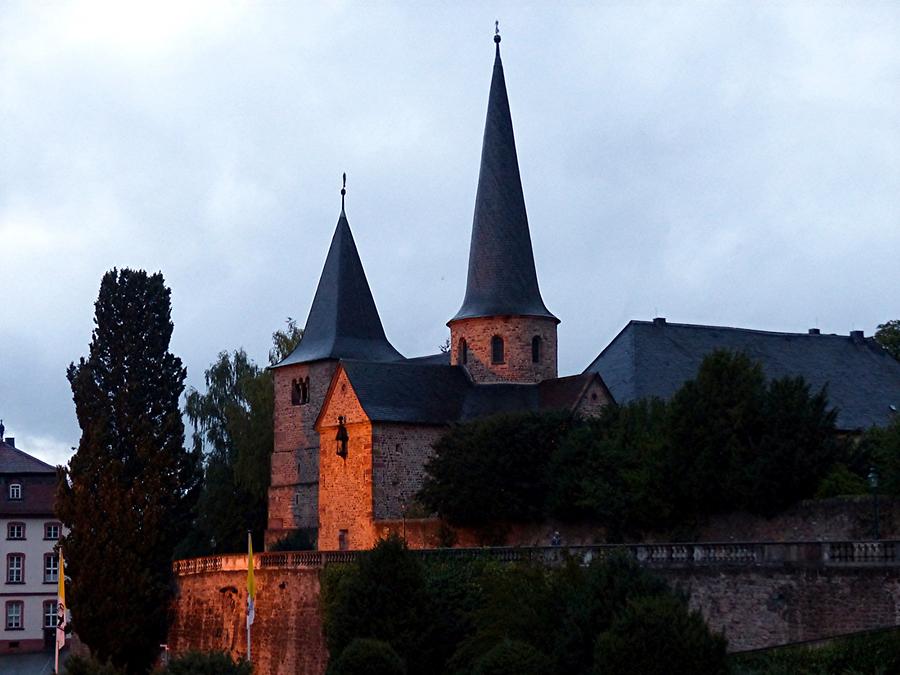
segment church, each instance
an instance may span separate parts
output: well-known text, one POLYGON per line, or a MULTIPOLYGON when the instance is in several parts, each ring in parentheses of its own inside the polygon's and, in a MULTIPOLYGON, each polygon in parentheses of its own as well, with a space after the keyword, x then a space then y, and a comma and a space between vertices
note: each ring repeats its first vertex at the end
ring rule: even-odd
POLYGON ((267 547, 299 530, 315 532, 319 550, 369 549, 386 529, 382 525, 403 519, 420 487, 433 444, 451 424, 511 411, 565 410, 584 416, 596 415, 605 405, 650 396, 668 397, 692 376, 706 354, 720 348, 740 350, 761 363, 768 376, 801 375, 816 388, 827 385, 831 402, 839 411, 838 424, 846 432, 889 423, 900 403, 900 366, 875 341, 856 330, 848 336, 822 335, 815 329, 799 334, 668 323, 664 318, 630 322, 581 374, 558 377, 557 317, 544 305, 537 278, 500 51, 500 35, 495 35, 495 55, 489 95, 472 229, 465 294, 460 309, 449 321, 449 350, 428 357, 404 358, 387 339, 342 205, 302 338, 293 352, 273 367, 275 392, 274 437, 268 507, 267 547))

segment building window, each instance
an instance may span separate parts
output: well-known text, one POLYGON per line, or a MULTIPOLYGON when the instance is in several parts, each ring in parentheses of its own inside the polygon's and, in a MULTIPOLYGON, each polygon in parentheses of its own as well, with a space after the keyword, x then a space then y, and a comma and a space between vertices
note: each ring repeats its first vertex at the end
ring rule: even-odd
POLYGON ((22 487, 20 483, 11 483, 9 486, 9 500, 22 500, 22 487))
POLYGON ((43 624, 44 628, 56 628, 58 621, 58 609, 56 601, 51 600, 43 602, 43 624))
POLYGON ((58 559, 55 553, 48 553, 44 555, 44 583, 54 583, 58 582, 58 559))
POLYGON ((20 540, 25 539, 25 524, 20 522, 9 522, 7 528, 7 539, 12 540, 20 540))
POLYGON ((532 340, 532 363, 539 363, 541 359, 541 354, 542 340, 540 336, 534 336, 532 340))
POLYGON ((337 455, 345 459, 347 459, 349 435, 345 423, 345 418, 342 416, 338 416, 338 428, 336 436, 337 448, 337 455))
POLYGON ((504 342, 502 337, 496 335, 491 338, 491 345, 492 363, 499 364, 504 362, 504 342))
POLYGON ((10 601, 6 603, 6 630, 21 630, 24 628, 23 621, 23 601, 10 601))
POLYGON ((59 523, 44 523, 44 540, 58 540, 60 537, 60 527, 59 523))
POLYGON ((460 338, 458 345, 458 362, 462 364, 467 364, 468 356, 468 351, 467 342, 464 338, 460 338))
POLYGON ((7 583, 24 583, 24 554, 20 553, 11 553, 7 555, 7 583))
POLYGON ((291 389, 291 399, 292 405, 302 405, 309 402, 309 394, 310 382, 309 377, 292 380, 291 389))
POLYGON ((338 546, 339 550, 344 551, 349 549, 349 530, 343 529, 339 531, 338 542, 338 546))

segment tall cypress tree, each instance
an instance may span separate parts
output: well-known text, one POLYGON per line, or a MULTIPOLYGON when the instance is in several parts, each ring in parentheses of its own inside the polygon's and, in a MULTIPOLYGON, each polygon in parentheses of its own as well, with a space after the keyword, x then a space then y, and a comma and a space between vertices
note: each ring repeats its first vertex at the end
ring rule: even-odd
POLYGON ((172 552, 187 530, 200 479, 199 455, 184 450, 184 429, 179 404, 186 374, 180 359, 168 351, 172 330, 170 293, 160 273, 114 269, 104 275, 95 307, 95 325, 88 355, 67 370, 82 434, 78 450, 62 473, 56 507, 63 523, 71 530, 62 541, 72 582, 69 597, 74 630, 100 660, 108 659, 131 674, 148 671, 166 634, 166 616, 173 589, 171 572, 172 552))

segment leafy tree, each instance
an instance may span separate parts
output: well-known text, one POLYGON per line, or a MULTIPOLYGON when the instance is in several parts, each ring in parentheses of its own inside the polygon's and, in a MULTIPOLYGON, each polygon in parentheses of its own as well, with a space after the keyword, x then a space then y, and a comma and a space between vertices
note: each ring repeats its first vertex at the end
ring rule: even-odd
POLYGON ((327 671, 328 675, 406 675, 407 672, 403 661, 390 644, 380 640, 356 638, 352 641, 330 665, 327 671))
POLYGON ((529 521, 541 517, 549 486, 548 466, 560 439, 576 423, 570 415, 562 413, 518 413, 501 415, 455 426, 434 445, 434 454, 426 466, 427 474, 418 498, 426 507, 439 513, 452 524, 466 526, 481 526, 493 522, 529 521))
MULTIPOLYGON (((241 348, 232 353, 222 352, 205 373, 206 393, 191 389, 186 396, 186 414, 194 429, 193 448, 205 456, 205 470, 203 491, 198 504, 195 526, 189 537, 179 548, 179 554, 185 556, 238 551, 246 545, 246 531, 254 532, 255 545, 261 549, 267 514, 267 494, 270 481, 270 458, 274 440, 273 433, 274 390, 271 373, 255 364, 241 348)), ((293 321, 288 319, 286 329, 273 332, 273 347, 269 354, 270 364, 276 363, 293 350, 303 333, 293 321)))
POLYGON ((101 282, 89 355, 68 367, 68 374, 82 435, 77 452, 62 471, 56 503, 58 516, 70 531, 61 541, 73 581, 69 596, 74 628, 95 656, 133 673, 147 672, 166 634, 166 613, 172 592, 171 565, 174 548, 187 532, 200 481, 200 455, 184 450, 184 428, 178 404, 186 373, 179 358, 168 351, 172 331, 170 293, 161 275, 125 269, 108 271, 101 282))
POLYGON ((883 494, 900 495, 900 416, 891 422, 891 424, 884 428, 874 427, 866 431, 860 441, 859 451, 864 460, 855 467, 861 480, 866 480, 870 468, 875 468, 878 474, 879 484, 879 491, 883 494))
POLYGON ((339 658, 346 647, 356 638, 372 638, 387 642, 404 660, 411 674, 428 673, 429 645, 424 638, 424 629, 428 622, 427 601, 422 565, 409 554, 405 542, 394 534, 387 539, 381 540, 356 566, 342 570, 335 576, 326 576, 324 624, 328 648, 332 658, 339 658))
POLYGON ((551 671, 552 663, 548 657, 530 644, 524 642, 511 640, 502 640, 478 660, 473 671, 473 675, 545 675, 551 671))
POLYGON ((252 665, 242 658, 236 662, 227 654, 223 652, 194 652, 186 653, 173 659, 158 675, 252 675, 252 665))
POLYGON ((896 359, 900 361, 900 320, 891 320, 878 326, 874 336, 876 341, 896 359))
POLYGON ((64 663, 64 671, 65 675, 124 675, 123 671, 115 667, 108 663, 101 663, 95 659, 74 654, 70 654, 66 659, 64 663))
POLYGON ((671 594, 634 598, 615 619, 609 629, 600 634, 596 642, 595 671, 598 675, 629 675, 633 673, 648 675, 669 675, 673 673, 702 673, 710 675, 724 675, 729 672, 726 656, 726 639, 711 633, 699 613, 688 609, 686 600, 671 594))

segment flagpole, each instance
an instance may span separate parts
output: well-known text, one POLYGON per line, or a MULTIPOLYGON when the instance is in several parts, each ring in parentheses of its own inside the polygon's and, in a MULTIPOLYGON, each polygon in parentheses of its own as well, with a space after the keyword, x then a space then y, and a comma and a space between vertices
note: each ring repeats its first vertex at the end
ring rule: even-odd
POLYGON ((247 613, 246 626, 247 648, 247 659, 248 663, 252 663, 251 627, 255 617, 255 590, 254 567, 251 530, 248 530, 248 566, 247 589, 247 613))

